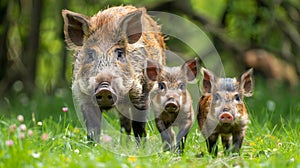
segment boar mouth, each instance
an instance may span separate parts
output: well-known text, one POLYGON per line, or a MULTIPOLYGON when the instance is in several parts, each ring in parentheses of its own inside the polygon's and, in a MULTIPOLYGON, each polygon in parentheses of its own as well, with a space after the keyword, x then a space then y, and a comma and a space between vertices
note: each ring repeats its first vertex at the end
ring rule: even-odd
POLYGON ((232 125, 232 123, 220 123, 220 126, 224 127, 228 127, 232 125))
POLYGON ((95 95, 94 93, 98 106, 99 104, 100 109, 107 110, 108 110, 113 107, 116 103, 117 101, 117 97, 115 93, 111 87, 110 86, 108 82, 103 82, 96 88, 95 95))

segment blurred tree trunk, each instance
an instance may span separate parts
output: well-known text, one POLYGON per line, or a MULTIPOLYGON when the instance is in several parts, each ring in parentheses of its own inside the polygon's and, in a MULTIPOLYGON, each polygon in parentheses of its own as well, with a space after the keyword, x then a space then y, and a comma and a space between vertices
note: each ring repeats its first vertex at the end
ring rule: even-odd
POLYGON ((16 64, 14 58, 15 60, 15 56, 12 56, 12 53, 15 54, 15 50, 10 50, 10 45, 9 47, 10 40, 9 33, 13 26, 13 21, 10 13, 11 9, 14 4, 19 4, 14 1, 10 1, 8 0, 6 1, 1 1, 0 4, 0 9, 1 7, 0 14, 0 20, 1 24, 0 29, 0 67, 0 95, 7 95, 4 93, 9 93, 10 91, 11 86, 12 88, 14 82, 20 79, 21 73, 18 73, 14 65, 16 64))
POLYGON ((32 94, 35 88, 36 70, 39 45, 40 30, 40 26, 42 14, 43 2, 42 0, 33 0, 32 3, 31 21, 30 26, 29 34, 26 40, 25 45, 24 53, 23 54, 22 59, 27 70, 22 77, 23 79, 25 90, 30 96, 32 94))
POLYGON ((0 4, 0 68, 1 66, 0 73, 0 81, 3 79, 7 71, 6 71, 8 67, 7 66, 8 61, 7 56, 8 47, 7 46, 7 38, 9 27, 7 16, 8 5, 8 1, 2 1, 0 4))

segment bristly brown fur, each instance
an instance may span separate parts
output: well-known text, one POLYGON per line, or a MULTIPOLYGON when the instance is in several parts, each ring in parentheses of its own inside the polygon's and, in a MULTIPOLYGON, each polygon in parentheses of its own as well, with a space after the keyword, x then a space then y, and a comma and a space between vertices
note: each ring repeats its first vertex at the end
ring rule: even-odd
POLYGON ((100 11, 92 17, 66 10, 63 10, 65 40, 69 48, 75 51, 73 65, 73 79, 72 90, 75 102, 84 118, 83 121, 87 127, 88 137, 96 141, 99 141, 101 126, 102 111, 107 109, 114 108, 117 103, 120 114, 120 122, 122 129, 129 135, 132 128, 137 139, 138 144, 141 137, 146 136, 145 125, 149 111, 149 93, 154 83, 146 81, 143 73, 144 63, 147 58, 154 60, 165 66, 165 46, 164 39, 160 30, 160 26, 148 15, 145 8, 137 8, 133 6, 117 6, 100 11), (106 109, 99 108, 104 106, 106 109))
POLYGON ((198 104, 198 108, 197 110, 198 114, 197 112, 198 125, 199 127, 201 131, 202 129, 205 121, 206 121, 208 113, 209 113, 210 105, 212 100, 212 96, 210 95, 208 96, 201 96, 199 101, 198 104))
POLYGON ((198 125, 203 135, 206 140, 207 147, 209 153, 214 153, 215 157, 217 154, 217 141, 219 134, 222 139, 222 143, 226 154, 231 152, 235 153, 239 153, 245 135, 245 131, 247 126, 248 120, 248 115, 246 107, 243 101, 244 96, 251 96, 253 88, 252 69, 249 70, 242 75, 238 81, 236 78, 220 78, 216 77, 213 73, 203 68, 202 67, 203 79, 203 88, 204 94, 200 98, 198 104, 197 115, 198 125))

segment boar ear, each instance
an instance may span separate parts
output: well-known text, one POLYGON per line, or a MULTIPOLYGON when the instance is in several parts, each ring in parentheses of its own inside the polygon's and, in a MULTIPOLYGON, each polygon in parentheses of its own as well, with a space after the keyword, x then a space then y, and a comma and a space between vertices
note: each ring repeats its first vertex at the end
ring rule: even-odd
POLYGON ((194 80, 197 77, 198 73, 199 65, 198 60, 196 57, 195 59, 191 59, 187 61, 183 64, 182 68, 186 74, 187 78, 187 79, 189 82, 194 80))
POLYGON ((160 72, 160 66, 154 61, 147 59, 145 67, 145 74, 148 79, 152 81, 157 81, 158 76, 160 72))
POLYGON ((252 78, 253 72, 253 68, 250 69, 243 74, 242 75, 240 78, 240 86, 243 91, 245 96, 250 97, 248 96, 252 96, 253 92, 253 87, 254 83, 252 78))
POLYGON ((124 17, 121 21, 120 26, 122 28, 123 34, 124 32, 128 40, 128 43, 131 44, 136 43, 140 38, 142 34, 142 11, 137 11, 130 13, 124 17))
POLYGON ((72 49, 78 46, 82 46, 84 37, 86 35, 89 33, 89 17, 73 12, 66 10, 62 10, 62 14, 64 21, 64 28, 65 40, 68 46, 72 49))
POLYGON ((202 85, 204 94, 205 93, 211 93, 212 91, 212 85, 215 79, 214 74, 210 71, 202 67, 201 70, 203 76, 202 85))

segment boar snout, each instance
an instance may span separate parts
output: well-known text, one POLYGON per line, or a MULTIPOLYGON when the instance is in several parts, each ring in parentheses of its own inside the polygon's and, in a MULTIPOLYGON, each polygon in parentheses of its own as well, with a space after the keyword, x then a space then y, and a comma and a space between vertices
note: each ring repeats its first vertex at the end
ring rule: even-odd
POLYGON ((98 87, 95 92, 95 96, 98 104, 102 109, 109 109, 113 107, 117 100, 117 96, 116 95, 110 86, 111 85, 107 82, 102 82, 98 87))
POLYGON ((228 123, 228 124, 233 122, 234 120, 234 118, 232 114, 228 112, 225 111, 227 109, 224 109, 224 112, 219 116, 219 119, 220 123, 224 124, 228 123))
POLYGON ((179 106, 178 102, 173 99, 171 99, 165 103, 165 111, 172 113, 178 112, 179 110, 179 106))

